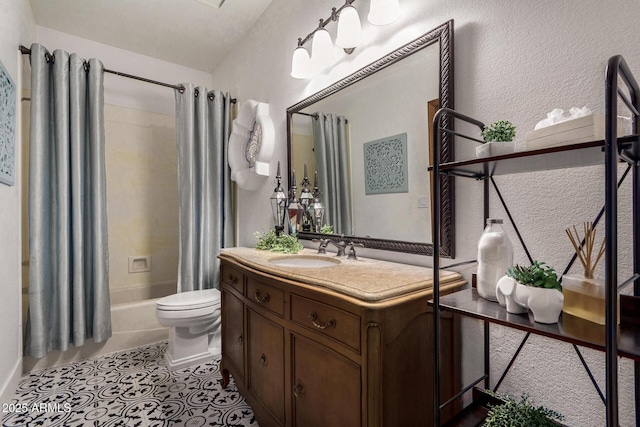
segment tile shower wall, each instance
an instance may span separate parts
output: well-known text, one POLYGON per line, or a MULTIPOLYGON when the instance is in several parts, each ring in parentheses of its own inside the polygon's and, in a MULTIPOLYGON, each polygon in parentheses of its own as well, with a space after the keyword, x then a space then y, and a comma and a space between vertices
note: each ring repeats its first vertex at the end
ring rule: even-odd
POLYGON ((174 116, 138 110, 112 105, 105 105, 106 168, 107 172, 107 209, 109 225, 110 287, 113 289, 175 281, 177 276, 178 256, 178 223, 177 154, 174 116), (151 271, 129 273, 129 257, 151 256, 151 271))

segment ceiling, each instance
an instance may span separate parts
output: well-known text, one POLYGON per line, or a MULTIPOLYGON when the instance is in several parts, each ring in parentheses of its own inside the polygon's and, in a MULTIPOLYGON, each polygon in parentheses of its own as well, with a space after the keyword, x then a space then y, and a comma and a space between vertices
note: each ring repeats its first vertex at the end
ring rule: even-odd
POLYGON ((206 72, 212 72, 229 51, 245 36, 272 0, 225 0, 220 9, 204 3, 219 3, 220 0, 36 0, 30 0, 36 23, 41 26, 116 47, 206 72))

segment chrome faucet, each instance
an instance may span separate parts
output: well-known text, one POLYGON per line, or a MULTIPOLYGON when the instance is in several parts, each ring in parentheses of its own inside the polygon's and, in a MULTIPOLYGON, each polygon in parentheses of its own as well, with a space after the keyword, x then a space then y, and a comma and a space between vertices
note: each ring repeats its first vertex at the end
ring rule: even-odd
POLYGON ((364 247, 364 245, 360 243, 357 243, 351 242, 347 245, 349 246, 348 256, 347 254, 347 259, 350 259, 357 260, 357 258, 355 248, 356 246, 360 247, 364 247))
POLYGON ((331 240, 329 240, 329 244, 330 243, 337 247, 337 255, 335 256, 342 257, 345 255, 345 249, 347 245, 347 244, 343 239, 338 242, 331 240))
POLYGON ((313 239, 312 241, 316 242, 320 242, 318 249, 318 254, 326 254, 326 249, 329 243, 330 243, 330 239, 313 239))

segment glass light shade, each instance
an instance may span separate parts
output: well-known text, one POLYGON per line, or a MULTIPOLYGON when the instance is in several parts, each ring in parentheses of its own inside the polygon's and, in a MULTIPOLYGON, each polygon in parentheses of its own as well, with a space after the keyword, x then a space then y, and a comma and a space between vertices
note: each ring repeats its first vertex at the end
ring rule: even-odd
POLYGON ((314 67, 322 68, 332 63, 335 58, 334 47, 330 35, 326 29, 320 29, 313 34, 311 63, 312 63, 314 67))
POLYGON ((294 235, 296 234, 299 228, 304 210, 302 206, 294 199, 292 202, 291 200, 287 209, 288 215, 287 215, 289 227, 289 234, 294 235))
POLYGON ((371 0, 370 7, 370 11, 368 17, 369 22, 374 25, 386 25, 392 23, 400 16, 400 11, 399 0, 371 0))
POLYGON ((288 199, 283 190, 278 186, 274 191, 270 199, 272 209, 274 218, 276 233, 279 234, 284 228, 284 222, 286 214, 286 208, 288 199))
POLYGON ((360 18, 356 9, 351 5, 344 8, 340 13, 338 21, 336 41, 336 45, 342 48, 353 48, 359 45, 362 40, 362 32, 360 18))
POLYGON ((299 79, 303 79, 311 77, 312 73, 312 65, 310 57, 308 52, 303 46, 298 46, 294 51, 292 59, 291 77, 299 79))
POLYGON ((311 207, 312 215, 313 213, 315 232, 320 233, 323 223, 323 218, 325 209, 321 202, 316 198, 314 202, 311 207))
POLYGON ((300 196, 299 201, 303 209, 302 218, 299 220, 302 224, 302 229, 307 232, 311 231, 312 215, 311 211, 311 207, 313 203, 313 197, 307 188, 305 192, 304 188, 300 196))

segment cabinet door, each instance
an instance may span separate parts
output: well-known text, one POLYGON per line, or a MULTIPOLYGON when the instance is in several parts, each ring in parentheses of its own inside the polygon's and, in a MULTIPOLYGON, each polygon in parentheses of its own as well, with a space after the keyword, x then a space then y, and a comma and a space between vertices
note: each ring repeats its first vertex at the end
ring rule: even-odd
POLYGON ((301 427, 361 426, 361 378, 360 367, 349 360, 331 351, 320 345, 294 335, 292 340, 293 344, 293 375, 294 415, 295 425, 301 427))
POLYGON ((222 323, 222 352, 223 358, 231 363, 235 369, 237 373, 241 376, 240 380, 244 380, 244 360, 243 351, 244 347, 243 324, 243 304, 241 300, 229 292, 223 289, 221 302, 222 314, 221 325, 222 323))
POLYGON ((284 398, 284 336, 283 327, 272 321, 249 309, 247 315, 249 341, 248 346, 248 378, 249 388, 255 396, 272 415, 283 424, 285 411, 284 398))

